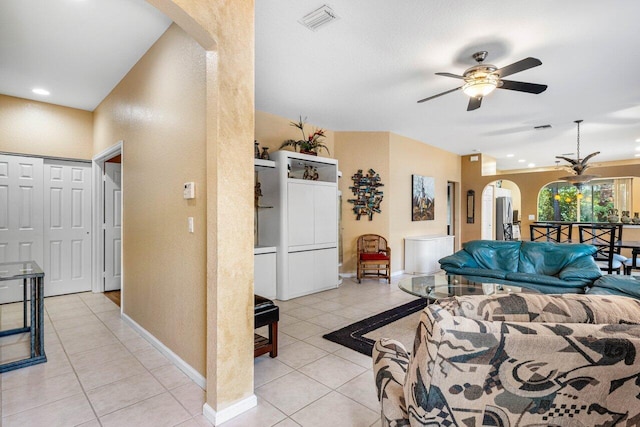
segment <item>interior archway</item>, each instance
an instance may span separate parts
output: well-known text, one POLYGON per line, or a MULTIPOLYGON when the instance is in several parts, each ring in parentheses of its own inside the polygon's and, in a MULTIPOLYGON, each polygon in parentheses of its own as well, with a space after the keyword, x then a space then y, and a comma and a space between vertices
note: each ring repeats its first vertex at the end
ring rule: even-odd
POLYGON ((513 238, 520 240, 520 234, 519 225, 521 218, 521 192, 519 187, 515 182, 508 180, 497 180, 488 183, 483 189, 481 201, 481 238, 484 240, 505 240, 504 229, 504 224, 513 224, 513 238))

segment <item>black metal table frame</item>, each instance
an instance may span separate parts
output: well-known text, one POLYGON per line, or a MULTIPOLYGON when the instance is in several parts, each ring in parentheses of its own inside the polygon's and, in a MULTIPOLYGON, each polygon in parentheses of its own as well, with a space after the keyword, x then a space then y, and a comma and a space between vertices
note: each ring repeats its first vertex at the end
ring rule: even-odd
MULTIPOLYGON (((24 367, 46 362, 47 358, 44 349, 44 292, 43 285, 44 273, 27 273, 16 276, 0 276, 0 281, 17 280, 23 279, 23 327, 0 331, 0 337, 30 332, 30 357, 23 359, 0 364, 0 373, 24 367), (30 323, 27 325, 27 283, 29 283, 30 293, 30 323)), ((18 264, 16 263, 2 263, 5 264, 18 264)), ((37 266, 35 262, 30 263, 37 266)))

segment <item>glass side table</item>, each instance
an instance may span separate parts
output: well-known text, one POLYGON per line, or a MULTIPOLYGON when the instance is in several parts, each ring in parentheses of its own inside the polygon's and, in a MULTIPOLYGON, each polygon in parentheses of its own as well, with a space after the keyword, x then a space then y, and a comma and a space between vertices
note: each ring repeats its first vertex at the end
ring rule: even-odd
POLYGON ((29 333, 30 339, 30 348, 29 357, 16 360, 11 360, 0 364, 0 373, 24 367, 46 362, 46 357, 44 349, 44 292, 43 285, 44 273, 35 261, 25 261, 23 262, 16 262, 0 263, 0 281, 22 280, 23 288, 23 318, 22 327, 0 330, 0 338, 16 334, 29 333))

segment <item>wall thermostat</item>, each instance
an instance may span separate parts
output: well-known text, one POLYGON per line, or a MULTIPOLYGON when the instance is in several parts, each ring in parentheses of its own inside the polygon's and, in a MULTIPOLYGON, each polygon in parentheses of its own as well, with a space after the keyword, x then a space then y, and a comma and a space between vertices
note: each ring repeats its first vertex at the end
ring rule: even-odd
POLYGON ((183 197, 185 199, 194 199, 195 197, 195 183, 193 182, 188 182, 184 184, 183 197))

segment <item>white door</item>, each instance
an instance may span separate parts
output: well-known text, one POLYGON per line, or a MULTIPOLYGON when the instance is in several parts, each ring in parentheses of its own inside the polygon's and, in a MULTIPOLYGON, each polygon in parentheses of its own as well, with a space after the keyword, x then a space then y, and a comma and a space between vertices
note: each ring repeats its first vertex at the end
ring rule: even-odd
POLYGON ((91 165, 87 163, 65 161, 45 160, 44 165, 44 246, 45 296, 91 291, 91 165))
POLYGON ((104 167, 105 174, 104 189, 104 276, 105 291, 117 290, 121 288, 121 236, 122 212, 121 177, 121 164, 105 162, 104 167))
POLYGON ((486 240, 493 240, 494 238, 493 224, 494 220, 494 185, 489 185, 483 190, 482 197, 481 224, 481 239, 486 240))
MULTIPOLYGON (((36 158, 0 155, 0 262, 23 261, 34 260, 43 268, 43 160, 36 158)), ((0 303, 14 302, 23 299, 22 283, 17 281, 0 282, 0 303)))

